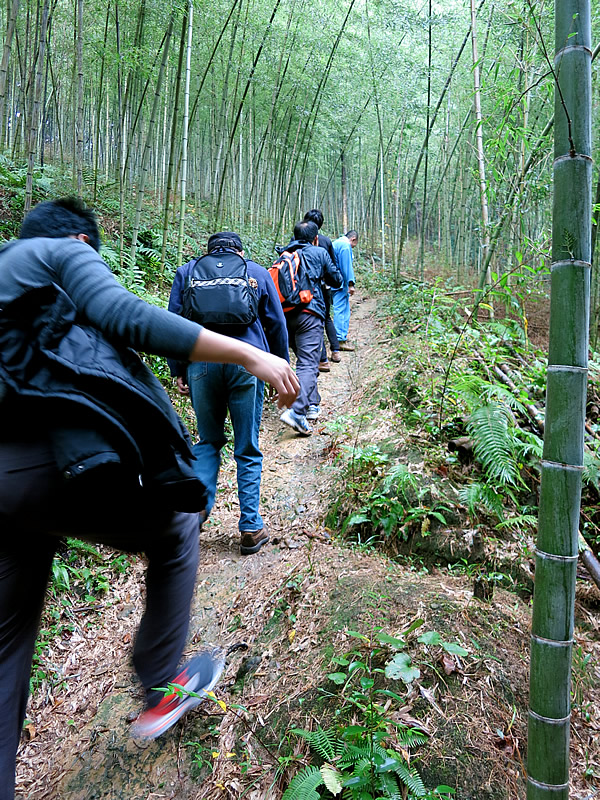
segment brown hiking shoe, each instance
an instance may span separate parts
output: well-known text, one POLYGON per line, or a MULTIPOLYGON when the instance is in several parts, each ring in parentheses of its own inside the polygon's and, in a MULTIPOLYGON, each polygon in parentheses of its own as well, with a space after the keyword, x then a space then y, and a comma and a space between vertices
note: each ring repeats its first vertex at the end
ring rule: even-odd
POLYGON ((319 371, 322 372, 329 372, 332 370, 331 369, 329 361, 321 361, 319 364, 319 371))
POLYGON ((341 341, 339 342, 340 350, 342 351, 346 351, 351 352, 355 351, 355 347, 350 343, 347 341, 341 341))
POLYGON ((339 351, 332 351, 331 356, 331 361, 335 363, 337 363, 341 362, 341 356, 339 351))
POLYGON ((255 553, 259 551, 261 547, 269 541, 269 537, 266 528, 255 531, 242 531, 241 534, 240 551, 241 555, 247 555, 255 553))

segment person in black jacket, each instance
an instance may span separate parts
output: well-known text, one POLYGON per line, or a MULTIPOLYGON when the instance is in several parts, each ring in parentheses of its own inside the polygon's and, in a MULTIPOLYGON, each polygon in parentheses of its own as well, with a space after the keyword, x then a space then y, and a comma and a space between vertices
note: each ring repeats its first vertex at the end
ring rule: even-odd
POLYGON ((198 560, 198 529, 205 490, 192 471, 189 437, 157 379, 136 354, 137 349, 182 360, 237 363, 278 390, 280 405, 290 405, 298 393, 298 381, 286 361, 244 343, 216 334, 165 310, 149 305, 120 286, 97 253, 101 241, 94 214, 75 198, 38 204, 23 221, 19 240, 6 244, 0 252, 0 648, 0 800, 13 800, 15 760, 27 703, 32 654, 53 557, 62 536, 72 536, 147 555, 146 608, 135 642, 133 661, 145 692, 146 707, 134 726, 134 735, 153 739, 169 728, 216 683, 225 663, 220 649, 206 650, 178 669, 186 639, 198 560), (200 695, 183 697, 154 690, 174 682, 200 695))
POLYGON ((337 288, 342 282, 342 276, 325 250, 317 245, 318 239, 318 227, 314 222, 302 221, 294 227, 294 238, 284 249, 289 252, 301 251, 313 297, 308 304, 286 312, 286 320, 291 347, 296 355, 296 374, 300 382, 300 392, 292 407, 284 411, 280 417, 281 421, 303 435, 308 436, 313 432, 307 420, 317 419, 320 413, 320 396, 317 386, 323 337, 323 326, 326 313, 326 306, 323 294, 323 284, 337 288))
MULTIPOLYGON (((331 361, 336 363, 341 362, 340 347, 334 323, 331 317, 331 305, 332 301, 328 285, 323 285, 323 293, 326 309, 324 324, 326 335, 330 345, 331 353, 331 361)), ((319 229, 317 245, 325 249, 330 257, 334 265, 337 267, 335 253, 331 239, 320 231, 325 220, 320 209, 313 209, 305 213, 304 221, 314 222, 319 229)), ((319 366, 319 370, 323 372, 329 372, 331 369, 327 356, 327 352, 324 337, 319 366)))

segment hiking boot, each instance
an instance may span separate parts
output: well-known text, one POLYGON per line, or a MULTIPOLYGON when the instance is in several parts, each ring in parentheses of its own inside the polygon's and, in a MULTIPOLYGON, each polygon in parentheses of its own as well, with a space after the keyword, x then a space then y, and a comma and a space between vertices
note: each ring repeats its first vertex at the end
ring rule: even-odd
POLYGON ((329 372, 331 371, 331 367, 329 361, 325 360, 327 361, 321 361, 319 364, 319 371, 322 372, 329 372))
POLYGON ((355 351, 355 347, 350 343, 347 341, 340 341, 339 343, 340 351, 344 351, 353 352, 355 351))
POLYGON ((331 356, 331 361, 335 363, 339 363, 341 360, 341 356, 339 351, 332 351, 331 356))
POLYGON ((306 417, 307 420, 315 420, 319 418, 320 414, 320 406, 316 405, 310 405, 307 412, 306 417))
POLYGON ((240 551, 241 555, 247 555, 255 553, 259 551, 261 547, 269 541, 269 537, 266 528, 254 531, 241 531, 240 551))
POLYGON ((303 435, 308 436, 312 434, 312 430, 308 424, 306 416, 298 414, 291 408, 285 410, 280 416, 280 421, 291 427, 299 433, 303 435))
POLYGON ((210 690, 215 686, 225 667, 225 656, 220 647, 205 651, 192 658, 171 682, 186 691, 165 694, 157 705, 148 708, 140 714, 132 729, 132 735, 138 738, 153 739, 161 735, 175 724, 183 714, 200 704, 210 690))

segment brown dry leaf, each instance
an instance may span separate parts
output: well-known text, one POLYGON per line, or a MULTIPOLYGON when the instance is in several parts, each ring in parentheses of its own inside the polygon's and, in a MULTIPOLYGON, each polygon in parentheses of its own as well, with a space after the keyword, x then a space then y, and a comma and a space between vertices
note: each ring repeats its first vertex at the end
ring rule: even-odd
POLYGON ((260 695, 256 695, 246 700, 244 700, 243 705, 246 707, 250 707, 262 704, 269 700, 269 695, 265 694, 260 695))
POLYGON ((508 757, 513 757, 518 751, 519 740, 511 735, 500 734, 500 735, 494 737, 493 742, 494 746, 501 751, 508 757))
POLYGON ((131 634, 129 633, 125 633, 122 639, 123 643, 127 644, 131 642, 132 638, 131 634))
POLYGON ((450 675, 458 671, 457 663, 454 657, 450 653, 443 652, 441 658, 444 671, 446 675, 450 675))
POLYGON ((24 727, 24 731, 28 740, 30 741, 35 738, 37 733, 35 725, 33 723, 29 723, 24 727))

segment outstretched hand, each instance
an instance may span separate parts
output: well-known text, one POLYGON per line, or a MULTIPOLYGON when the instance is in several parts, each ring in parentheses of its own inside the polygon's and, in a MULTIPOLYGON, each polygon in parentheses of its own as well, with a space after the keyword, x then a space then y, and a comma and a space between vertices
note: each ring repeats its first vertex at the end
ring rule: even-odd
POLYGON ((290 407, 299 393, 300 385, 296 375, 287 361, 272 354, 261 350, 245 342, 226 336, 221 335, 203 328, 200 332, 189 357, 191 361, 206 361, 214 363, 236 363, 241 365, 257 378, 273 386, 277 393, 277 401, 279 408, 290 407))
POLYGON ((244 365, 248 371, 275 389, 278 408, 290 407, 298 396, 300 385, 296 375, 287 361, 267 352, 256 350, 252 355, 249 362, 244 365))

